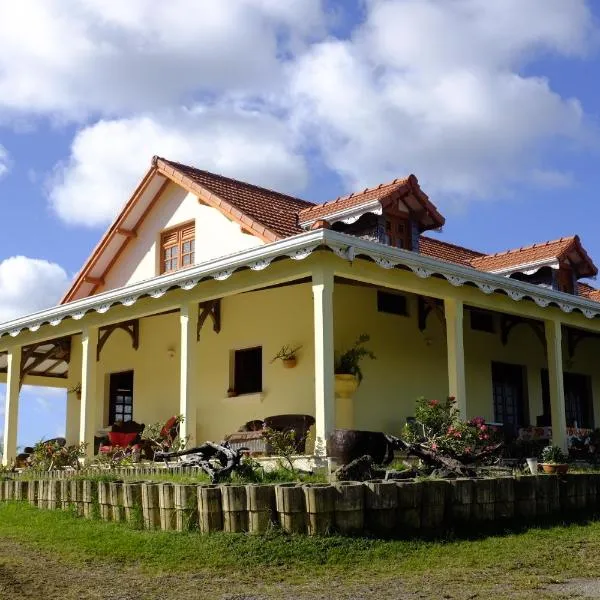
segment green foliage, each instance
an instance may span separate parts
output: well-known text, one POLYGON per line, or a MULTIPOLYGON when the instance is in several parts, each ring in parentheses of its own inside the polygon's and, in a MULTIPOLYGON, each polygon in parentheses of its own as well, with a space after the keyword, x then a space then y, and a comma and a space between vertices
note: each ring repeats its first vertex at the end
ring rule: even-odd
POLYGON ((357 339, 352 347, 341 354, 335 356, 335 374, 348 374, 355 375, 360 383, 363 379, 363 374, 361 368, 362 361, 368 358, 372 360, 376 359, 375 354, 364 345, 370 341, 370 336, 367 334, 361 334, 357 339))
POLYGON ((87 444, 83 443, 77 445, 63 446, 54 441, 42 441, 35 444, 32 454, 29 459, 30 468, 34 470, 47 471, 68 467, 75 468, 79 468, 79 460, 85 457, 87 444))
MULTIPOLYGON (((142 440, 146 442, 146 444, 152 448, 154 452, 167 450, 173 452, 185 449, 189 441, 189 435, 184 439, 178 435, 173 441, 172 444, 166 441, 161 432, 165 424, 164 422, 157 422, 146 426, 141 436, 142 440)), ((176 424, 180 424, 184 422, 184 415, 176 415, 176 424)))
POLYGON ((289 345, 284 345, 273 358, 269 363, 272 363, 279 359, 282 360, 286 360, 295 359, 298 351, 303 347, 300 345, 293 347, 289 345))
POLYGON ((541 455, 541 459, 543 463, 550 464, 563 464, 567 462, 568 458, 566 454, 562 450, 560 447, 550 445, 543 448, 541 455))
POLYGON ((280 460, 280 466, 284 469, 288 470, 294 476, 298 475, 294 466, 292 457, 297 454, 296 449, 298 442, 295 430, 284 431, 280 431, 265 427, 263 430, 263 437, 271 454, 277 456, 280 460))
POLYGON ((495 441, 495 434, 486 424, 482 417, 476 417, 468 421, 464 421, 460 419, 455 399, 450 397, 443 401, 433 400, 422 397, 417 400, 415 411, 415 422, 405 425, 402 436, 405 441, 412 443, 419 443, 423 446, 435 452, 444 454, 460 460, 475 456, 492 448, 495 441))

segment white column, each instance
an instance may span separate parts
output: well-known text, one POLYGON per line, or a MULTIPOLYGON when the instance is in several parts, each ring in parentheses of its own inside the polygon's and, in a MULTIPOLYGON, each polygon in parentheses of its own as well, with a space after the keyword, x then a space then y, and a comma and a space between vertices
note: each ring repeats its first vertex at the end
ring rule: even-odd
POLYGON ((17 453, 17 441, 18 421, 19 401, 21 370, 21 347, 16 347, 9 350, 8 355, 7 376, 5 410, 4 440, 2 461, 4 465, 10 465, 15 460, 17 453))
POLYGON ((97 353, 98 331, 98 327, 88 327, 83 330, 81 344, 82 349, 81 390, 79 431, 79 441, 87 443, 86 455, 93 458, 94 452, 94 437, 97 427, 96 421, 97 389, 97 353))
POLYGON ((446 324, 447 355, 448 367, 449 395, 455 397, 461 418, 467 419, 467 406, 465 372, 464 341, 463 323, 464 307, 462 301, 454 298, 444 298, 444 305, 446 324))
POLYGON ((198 302, 181 305, 180 314, 180 391, 179 412, 185 418, 180 427, 180 436, 184 439, 189 436, 187 444, 189 448, 197 445, 196 435, 197 423, 196 413, 197 405, 197 346, 198 302))
POLYGON ((329 433, 333 430, 335 421, 335 388, 334 365, 334 329, 333 298, 334 280, 333 273, 328 270, 319 270, 312 273, 312 286, 314 309, 314 343, 315 365, 315 417, 316 421, 315 454, 326 456, 326 443, 329 433))
MULTIPOLYGON (((77 393, 73 391, 67 393, 66 408, 65 436, 68 445, 73 445, 78 443, 79 437, 80 410, 81 404, 81 392, 77 393)), ((78 336, 72 336, 67 388, 71 390, 81 385, 82 357, 82 350, 80 341, 78 336)))
POLYGON ((546 320, 545 324, 550 398, 552 433, 552 444, 561 447, 566 453, 567 449, 567 438, 565 404, 564 393, 563 370, 562 341, 562 327, 560 321, 556 320, 546 320))

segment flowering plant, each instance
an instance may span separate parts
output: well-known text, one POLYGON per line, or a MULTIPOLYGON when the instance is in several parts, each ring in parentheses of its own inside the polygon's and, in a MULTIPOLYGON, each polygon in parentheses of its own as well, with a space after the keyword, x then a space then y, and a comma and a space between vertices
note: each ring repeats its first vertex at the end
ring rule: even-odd
POLYGON ((56 440, 50 440, 48 441, 40 441, 34 446, 34 450, 32 454, 29 458, 29 464, 33 469, 40 470, 48 470, 59 469, 67 467, 79 468, 79 459, 84 458, 87 444, 83 443, 68 446, 62 445, 56 440))
POLYGON ((449 456, 465 462, 472 462, 482 454, 493 450, 496 442, 494 433, 485 422, 484 417, 476 417, 466 421, 460 419, 455 398, 449 397, 442 401, 427 399, 423 397, 417 400, 415 412, 415 422, 406 425, 402 438, 412 443, 416 443, 433 452, 449 456))

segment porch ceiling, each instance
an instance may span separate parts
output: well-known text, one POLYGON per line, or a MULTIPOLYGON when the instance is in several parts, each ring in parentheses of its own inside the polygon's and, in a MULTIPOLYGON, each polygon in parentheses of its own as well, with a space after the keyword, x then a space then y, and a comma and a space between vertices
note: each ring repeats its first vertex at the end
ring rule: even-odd
MULTIPOLYGON (((39 376, 61 378, 67 378, 70 358, 70 338, 62 338, 24 347, 22 350, 21 367, 21 381, 27 376, 39 376)), ((8 369, 8 352, 0 352, 0 373, 6 373, 8 369)))
MULTIPOLYGON (((0 328, 0 337, 9 336, 16 337, 23 331, 35 332, 44 325, 56 326, 66 319, 80 320, 88 313, 94 312, 102 314, 117 306, 131 307, 141 298, 159 299, 173 289, 191 290, 204 280, 222 281, 228 279, 234 272, 247 269, 259 271, 267 268, 276 261, 289 258, 296 261, 304 260, 317 250, 330 250, 341 259, 351 262, 360 259, 370 260, 385 270, 396 269, 410 270, 421 279, 440 277, 456 287, 467 285, 475 286, 483 294, 501 293, 514 301, 530 300, 543 309, 553 305, 565 313, 579 312, 590 320, 600 316, 600 303, 583 297, 571 295, 490 273, 482 272, 475 269, 438 260, 413 252, 387 246, 330 230, 320 229, 200 264, 193 267, 68 303, 2 324, 0 328)), ((55 372, 61 367, 57 365, 50 370, 55 372)))

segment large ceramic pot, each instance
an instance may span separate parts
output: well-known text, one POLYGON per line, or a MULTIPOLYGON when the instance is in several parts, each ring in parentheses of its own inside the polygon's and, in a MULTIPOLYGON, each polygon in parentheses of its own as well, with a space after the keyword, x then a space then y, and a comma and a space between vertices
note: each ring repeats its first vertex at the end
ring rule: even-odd
POLYGON ((541 465, 545 473, 550 474, 565 474, 568 472, 569 466, 567 463, 555 464, 557 463, 542 463, 541 465))
POLYGON ((350 429, 335 429, 330 435, 327 444, 327 455, 335 459, 342 464, 347 464, 354 460, 363 456, 368 455, 372 457, 375 463, 380 464, 389 464, 393 457, 393 453, 385 436, 382 432, 365 431, 350 429))
POLYGON ((335 408, 335 426, 340 429, 352 429, 354 426, 354 401, 353 397, 358 387, 358 380, 356 376, 348 374, 335 374, 335 393, 336 397, 335 408))
POLYGON ((358 387, 358 380, 356 376, 351 374, 335 374, 335 391, 336 397, 343 398, 352 398, 358 387))

